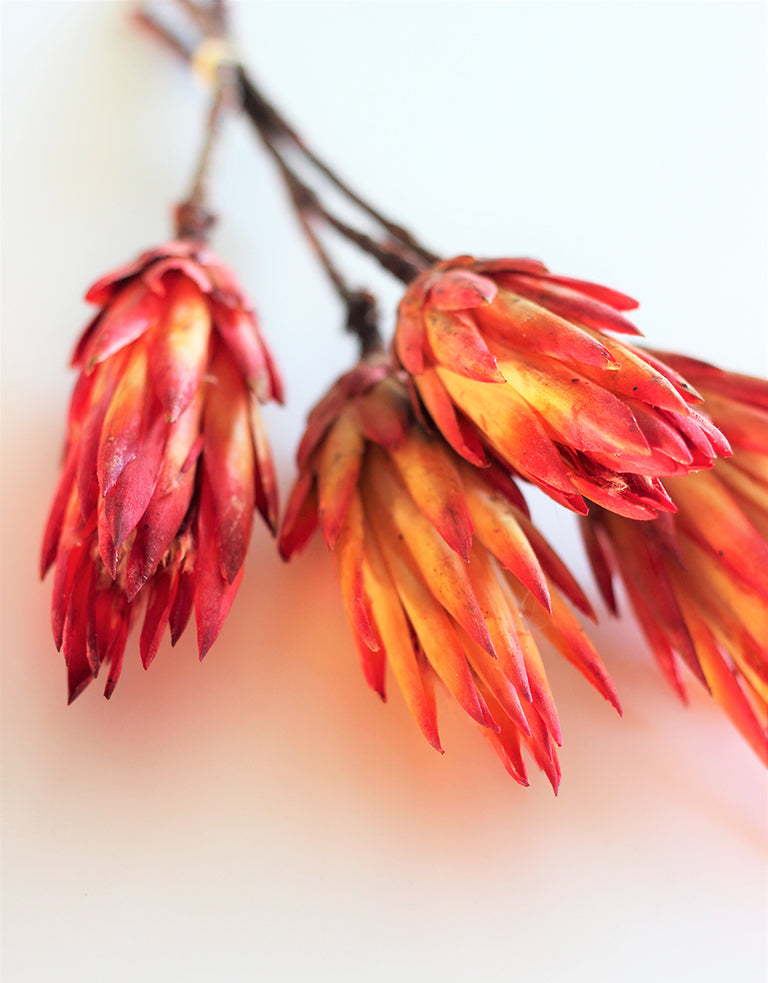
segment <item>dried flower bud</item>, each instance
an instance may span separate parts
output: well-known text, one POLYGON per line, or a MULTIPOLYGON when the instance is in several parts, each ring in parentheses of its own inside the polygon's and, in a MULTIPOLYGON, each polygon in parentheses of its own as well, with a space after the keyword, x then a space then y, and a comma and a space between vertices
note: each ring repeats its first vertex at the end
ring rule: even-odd
POLYGON ((415 418, 404 377, 384 356, 374 356, 343 376, 312 411, 298 454, 299 473, 279 536, 280 553, 287 559, 307 542, 318 524, 336 561, 344 603, 367 682, 384 697, 386 664, 390 666, 410 708, 428 742, 440 750, 433 685, 437 677, 479 727, 511 775, 522 784, 528 784, 521 748, 525 745, 556 790, 561 777, 555 749, 560 742, 560 728, 541 656, 529 629, 540 631, 618 710, 616 695, 600 660, 564 599, 591 614, 589 604, 570 573, 533 525, 520 490, 499 465, 480 470, 464 461, 438 435, 428 434, 415 418))
POLYGON ((567 507, 585 515, 586 499, 631 518, 650 518, 674 508, 659 478, 711 467, 714 456, 730 453, 726 439, 692 404, 700 399, 683 377, 644 351, 608 336, 604 331, 639 333, 621 312, 638 306, 631 298, 598 285, 551 274, 540 262, 527 259, 476 260, 467 256, 438 263, 411 283, 400 305, 394 343, 395 354, 410 376, 417 401, 455 450, 475 465, 486 465, 489 453, 567 507))
POLYGON ((64 465, 42 545, 42 575, 55 563, 52 621, 56 645, 64 652, 72 701, 107 662, 110 666, 105 695, 111 695, 120 673, 128 630, 142 597, 147 601, 139 648, 145 668, 154 658, 165 626, 169 624, 173 643, 180 637, 194 606, 201 658, 214 642, 239 585, 256 507, 274 532, 277 514, 277 493, 272 462, 255 401, 281 400, 281 383, 250 309, 228 269, 206 248, 188 241, 173 241, 157 248, 94 284, 86 298, 101 308, 77 344, 72 363, 80 372, 70 406, 64 465))

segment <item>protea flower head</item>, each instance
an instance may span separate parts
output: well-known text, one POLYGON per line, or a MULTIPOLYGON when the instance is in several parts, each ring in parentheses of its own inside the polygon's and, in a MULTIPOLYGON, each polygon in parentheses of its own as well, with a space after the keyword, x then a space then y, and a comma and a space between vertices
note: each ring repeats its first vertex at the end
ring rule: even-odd
POLYGON ((276 487, 271 457, 254 400, 281 399, 281 384, 252 312, 229 271, 206 247, 191 241, 173 241, 140 256, 138 260, 96 282, 85 298, 100 308, 77 345, 71 362, 80 372, 70 406, 63 469, 45 533, 41 564, 43 576, 55 562, 52 620, 56 645, 65 653, 71 702, 106 663, 110 665, 105 694, 110 696, 120 674, 128 630, 142 600, 147 600, 139 648, 145 668, 153 660, 166 624, 175 643, 195 608, 200 656, 206 653, 217 636, 240 583, 255 506, 274 532, 277 512, 276 487))
POLYGON ((681 662, 708 688, 764 763, 768 764, 767 712, 768 708, 768 381, 723 371, 705 363, 670 353, 653 353, 687 377, 705 397, 704 409, 727 437, 735 453, 727 460, 717 460, 713 470, 668 480, 668 489, 678 511, 649 522, 633 522, 596 507, 581 524, 594 573, 609 606, 616 609, 612 578, 620 578, 657 661, 681 697, 685 699, 681 662))
POLYGON ((440 751, 433 682, 437 677, 476 723, 511 775, 520 783, 528 784, 521 748, 527 747, 556 790, 560 775, 555 748, 560 742, 560 729, 542 659, 530 629, 540 631, 618 710, 618 702, 606 671, 565 600, 590 613, 590 606, 571 574, 532 524, 523 496, 505 470, 495 463, 481 471, 465 461, 437 435, 428 433, 415 417, 404 378, 384 355, 368 358, 340 379, 312 411, 298 454, 299 473, 279 536, 279 549, 286 560, 306 543, 318 524, 335 559, 345 607, 366 680, 384 698, 387 662, 426 739, 440 751))
POLYGON ((478 261, 471 256, 439 262, 412 281, 400 305, 394 343, 395 356, 411 376, 414 397, 453 448, 470 462, 481 466, 494 456, 562 504, 585 515, 586 499, 631 518, 648 518, 674 508, 659 478, 710 467, 714 456, 730 452, 722 434, 692 406, 700 397, 678 373, 646 352, 610 337, 606 332, 640 333, 621 313, 638 305, 631 298, 602 286, 551 274, 540 262, 524 258, 478 261))

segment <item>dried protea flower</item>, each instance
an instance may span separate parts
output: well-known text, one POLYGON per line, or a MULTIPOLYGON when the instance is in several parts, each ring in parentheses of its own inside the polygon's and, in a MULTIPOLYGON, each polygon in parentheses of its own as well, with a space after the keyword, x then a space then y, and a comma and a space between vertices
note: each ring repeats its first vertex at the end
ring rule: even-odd
POLYGON ((728 444, 714 426, 690 405, 700 398, 680 375, 648 353, 607 336, 604 331, 639 333, 621 312, 638 306, 632 298, 598 285, 551 274, 540 262, 527 259, 481 261, 461 256, 435 265, 412 281, 400 305, 394 344, 395 354, 412 379, 416 399, 450 444, 469 461, 481 466, 493 455, 565 506, 585 515, 587 508, 584 498, 631 518, 650 518, 673 507, 659 478, 710 467, 716 454, 729 454, 728 444))
POLYGON ((386 666, 388 662, 411 710, 427 740, 440 750, 433 683, 437 676, 476 723, 517 782, 528 784, 520 747, 527 747, 556 790, 560 774, 554 745, 560 744, 560 730, 542 659, 529 629, 539 630, 618 709, 617 697, 600 661, 564 598, 589 613, 589 604, 568 570, 533 525, 520 491, 501 466, 493 465, 482 471, 464 461, 437 435, 427 433, 414 416, 405 380, 384 355, 367 358, 339 380, 312 412, 298 454, 299 472, 279 537, 280 552, 286 559, 305 544, 318 524, 335 558, 345 607, 367 681, 384 698, 386 666))
POLYGON ((147 599, 139 650, 145 668, 154 658, 165 626, 169 623, 173 643, 180 637, 194 605, 201 658, 214 642, 240 583, 255 506, 274 532, 278 512, 273 464, 254 400, 281 399, 281 384, 252 312, 227 268, 206 247, 191 241, 173 241, 153 250, 94 284, 85 298, 101 308, 77 344, 72 363, 80 372, 70 407, 63 470, 45 533, 42 554, 42 574, 56 563, 52 615, 55 643, 63 651, 68 671, 70 702, 109 663, 106 695, 110 696, 120 674, 128 630, 142 599, 147 599))
POLYGON ((581 524, 593 569, 607 603, 616 611, 612 580, 617 573, 658 662, 676 690, 685 699, 680 659, 709 690, 764 763, 768 764, 768 468, 768 381, 723 371, 705 363, 669 353, 653 353, 689 379, 704 396, 704 409, 730 441, 733 457, 717 461, 712 471, 671 479, 666 483, 678 511, 649 522, 634 522, 595 508, 581 524))

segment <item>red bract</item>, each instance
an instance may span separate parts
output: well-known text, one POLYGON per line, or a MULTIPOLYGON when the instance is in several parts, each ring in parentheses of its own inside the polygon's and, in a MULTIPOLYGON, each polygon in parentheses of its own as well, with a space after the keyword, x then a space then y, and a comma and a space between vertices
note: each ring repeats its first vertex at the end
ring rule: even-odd
POLYGON ((733 457, 716 463, 713 471, 671 479, 667 485, 678 512, 638 524, 596 508, 582 524, 593 570, 606 600, 615 611, 612 577, 619 576, 658 663, 683 699, 685 695, 679 660, 708 688, 764 763, 768 764, 768 540, 768 382, 724 371, 705 363, 670 353, 653 353, 693 382, 705 398, 704 409, 731 442, 733 457))
POLYGON ((318 524, 336 561, 345 607, 367 682, 384 697, 386 669, 389 665, 426 739, 440 750, 433 683, 439 679, 477 725, 510 774, 521 784, 528 784, 522 748, 528 749, 556 790, 561 776, 555 747, 560 743, 560 729, 542 658, 530 630, 543 634, 618 710, 618 700, 603 665, 565 600, 590 613, 589 604, 568 570, 534 526, 519 489, 499 465, 479 470, 460 458, 438 435, 428 434, 415 418, 404 377, 379 355, 365 361, 341 378, 313 410, 297 456, 300 470, 280 532, 279 549, 286 559, 305 544, 318 524))
POLYGON ((282 399, 280 379, 258 330, 255 317, 228 269, 203 245, 175 240, 142 255, 137 261, 96 282, 85 298, 101 308, 78 342, 72 362, 81 371, 71 402, 63 470, 45 532, 41 563, 42 575, 55 563, 52 617, 54 637, 67 662, 70 702, 96 676, 102 664, 110 665, 105 694, 110 697, 119 676, 128 632, 142 598, 147 600, 139 647, 145 668, 154 659, 165 625, 170 625, 172 643, 182 634, 194 606, 201 659, 216 638, 239 585, 256 507, 274 533, 277 514, 277 495, 272 461, 255 400, 282 399))
POLYGON ((621 312, 638 306, 634 300, 602 286, 551 274, 541 263, 528 259, 476 260, 471 256, 441 262, 412 281, 400 305, 394 341, 394 353, 411 377, 415 400, 458 453, 480 467, 495 457, 568 508, 586 514, 585 498, 631 518, 650 518, 674 508, 659 478, 710 467, 716 454, 729 454, 728 443, 712 423, 691 406, 701 398, 676 371, 642 350, 609 337, 604 331, 639 333, 621 312))

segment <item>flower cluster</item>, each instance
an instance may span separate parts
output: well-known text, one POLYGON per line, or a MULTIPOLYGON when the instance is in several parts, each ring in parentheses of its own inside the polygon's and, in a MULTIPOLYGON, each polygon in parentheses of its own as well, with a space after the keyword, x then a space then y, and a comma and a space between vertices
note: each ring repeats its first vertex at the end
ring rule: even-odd
MULTIPOLYGON (((560 725, 535 635, 542 636, 619 710, 618 696, 572 608, 594 618, 587 596, 533 523, 517 481, 528 480, 580 515, 597 582, 614 610, 613 574, 619 574, 657 659, 682 694, 678 656, 712 692, 762 759, 768 761, 765 724, 768 689, 768 383, 728 374, 699 362, 618 342, 605 331, 635 332, 621 312, 636 305, 628 297, 591 283, 554 275, 532 260, 479 261, 462 257, 432 265, 413 279, 400 305, 391 356, 375 350, 336 383, 311 413, 298 453, 299 473, 279 531, 279 553, 288 560, 319 526, 336 562, 345 607, 366 680, 384 698, 388 665, 427 741, 440 750, 434 682, 440 681, 477 725, 515 780, 527 785, 524 747, 558 789, 560 725)), ((276 478, 255 402, 282 398, 280 380, 248 306, 227 269, 202 244, 181 239, 164 245, 98 282, 86 296, 101 308, 78 343, 72 363, 81 371, 70 410, 64 467, 43 543, 42 572, 55 563, 53 630, 68 667, 70 700, 108 663, 107 696, 118 681, 129 628, 146 598, 139 647, 145 668, 154 659, 166 624, 175 643, 195 608, 201 658, 214 642, 239 586, 255 508, 277 530, 276 478)))
POLYGON ((176 211, 176 238, 94 284, 86 298, 100 308, 77 345, 72 364, 80 372, 70 407, 63 467, 42 544, 42 573, 53 567, 53 636, 66 661, 70 702, 108 665, 107 697, 118 682, 131 623, 142 619, 138 650, 145 668, 154 660, 166 625, 175 644, 194 611, 201 659, 214 643, 241 583, 255 510, 260 512, 287 561, 319 527, 336 564, 342 597, 366 680, 384 699, 389 668, 427 741, 440 751, 435 685, 438 680, 474 722, 515 780, 527 785, 525 751, 558 789, 561 730, 537 638, 543 638, 619 710, 618 696, 576 613, 595 618, 585 593, 533 522, 519 485, 528 482, 580 517, 589 558, 607 603, 615 610, 614 583, 620 579, 661 667, 682 695, 681 661, 710 690, 763 761, 768 758, 768 383, 632 344, 634 299, 602 285, 554 274, 535 259, 441 259, 348 187, 261 93, 233 53, 224 3, 203 5, 190 0, 181 5, 199 39, 197 50, 145 11, 136 20, 204 73, 214 93, 191 191, 176 211), (282 399, 281 381, 249 307, 232 275, 205 245, 214 219, 205 202, 210 159, 222 114, 236 106, 249 118, 278 172, 307 240, 346 309, 346 327, 359 341, 359 363, 337 381, 311 412, 298 452, 298 476, 280 524, 274 470, 257 403, 282 399), (389 351, 380 336, 374 295, 351 286, 322 241, 330 229, 406 285, 389 351), (335 212, 325 199, 330 184, 376 229, 371 234, 335 212))

